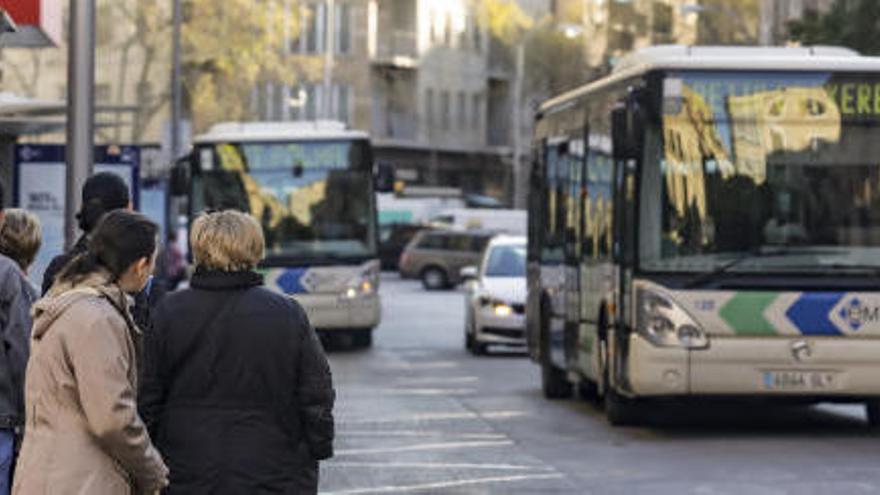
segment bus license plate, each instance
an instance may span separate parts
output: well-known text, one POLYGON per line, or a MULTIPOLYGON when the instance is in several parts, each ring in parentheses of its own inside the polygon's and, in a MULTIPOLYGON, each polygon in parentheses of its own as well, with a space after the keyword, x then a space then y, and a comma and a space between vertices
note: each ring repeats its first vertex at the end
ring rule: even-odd
POLYGON ((763 384, 765 390, 774 391, 823 391, 834 390, 837 386, 837 373, 828 371, 799 371, 790 370, 786 371, 767 371, 763 372, 763 384))

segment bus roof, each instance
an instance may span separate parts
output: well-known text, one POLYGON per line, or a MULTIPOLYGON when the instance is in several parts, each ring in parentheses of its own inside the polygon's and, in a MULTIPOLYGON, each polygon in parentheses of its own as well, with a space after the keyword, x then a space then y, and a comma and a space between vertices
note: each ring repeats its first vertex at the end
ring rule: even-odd
POLYGON ((305 121, 303 122, 250 122, 246 123, 236 122, 219 123, 215 125, 206 133, 195 138, 195 143, 244 142, 290 141, 303 140, 339 140, 370 139, 366 132, 348 129, 344 123, 333 121, 305 121))
POLYGON ((572 90, 549 100, 541 105, 540 112, 546 112, 591 92, 655 70, 757 70, 797 71, 876 72, 880 72, 880 57, 867 57, 847 48, 826 46, 802 47, 739 47, 660 45, 642 49, 622 58, 610 75, 572 90))

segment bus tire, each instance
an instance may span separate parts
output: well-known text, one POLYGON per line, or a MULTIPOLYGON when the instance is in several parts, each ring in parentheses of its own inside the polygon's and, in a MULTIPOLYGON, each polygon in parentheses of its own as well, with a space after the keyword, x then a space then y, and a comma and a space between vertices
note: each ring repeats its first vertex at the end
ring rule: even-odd
POLYGON ((606 417, 610 425, 617 427, 622 426, 631 426, 640 423, 640 419, 638 409, 639 401, 622 396, 614 388, 609 388, 606 392, 604 401, 606 417))
POLYGON ((572 383, 568 379, 564 371, 552 364, 549 347, 549 338, 548 334, 549 320, 549 315, 545 304, 541 314, 541 330, 540 334, 541 342, 541 370, 542 388, 545 398, 553 400, 560 399, 567 399, 572 397, 574 392, 572 383))
POLYGON ((363 349, 372 347, 373 341, 373 329, 361 329, 363 330, 358 330, 352 333, 352 343, 355 348, 363 349))
POLYGON ((599 387, 594 381, 584 378, 579 382, 578 387, 579 394, 582 400, 586 400, 592 402, 597 402, 600 398, 600 394, 599 387))
POLYGON ((448 288, 449 284, 449 279, 445 271, 441 268, 434 266, 430 267, 423 269, 420 276, 424 289, 431 291, 439 291, 448 288))
POLYGON ((873 429, 880 429, 880 399, 874 399, 867 401, 865 405, 867 418, 869 427, 873 429))

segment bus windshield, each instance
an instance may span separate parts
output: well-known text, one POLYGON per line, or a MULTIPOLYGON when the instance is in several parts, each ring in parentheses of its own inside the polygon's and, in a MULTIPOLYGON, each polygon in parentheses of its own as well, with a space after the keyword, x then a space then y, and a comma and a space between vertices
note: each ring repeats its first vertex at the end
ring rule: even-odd
POLYGON ((650 271, 706 272, 730 265, 731 271, 808 273, 833 270, 874 271, 880 268, 880 139, 876 138, 880 121, 880 75, 798 72, 719 72, 695 71, 666 73, 659 123, 646 132, 646 154, 643 166, 639 232, 641 268, 650 271))
POLYGON ((199 170, 194 177, 193 211, 234 208, 249 212, 262 223, 266 236, 268 260, 330 258, 363 258, 375 255, 375 216, 373 211, 371 169, 369 145, 366 141, 297 141, 277 143, 221 143, 198 147, 199 170))

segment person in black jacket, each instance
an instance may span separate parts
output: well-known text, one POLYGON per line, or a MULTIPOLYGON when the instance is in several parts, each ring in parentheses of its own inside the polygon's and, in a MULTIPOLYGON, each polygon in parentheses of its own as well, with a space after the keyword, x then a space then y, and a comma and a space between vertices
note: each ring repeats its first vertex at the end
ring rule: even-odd
MULTIPOLYGON (((105 214, 111 211, 122 209, 131 210, 133 206, 128 186, 122 178, 116 174, 108 172, 101 172, 88 177, 82 189, 82 206, 77 218, 83 234, 70 250, 56 257, 52 260, 44 273, 41 290, 44 296, 49 292, 59 272, 72 260, 88 250, 90 234, 105 214)), ((141 330, 148 331, 151 325, 151 309, 161 297, 163 291, 154 291, 152 281, 145 290, 134 296, 134 305, 132 312, 135 322, 141 330)))
POLYGON ((153 330, 145 338, 145 368, 139 398, 141 413, 171 471, 167 494, 306 494, 318 492, 318 461, 333 456, 334 421, 332 413, 335 398, 329 365, 319 341, 302 308, 291 299, 263 288, 263 279, 254 270, 265 253, 265 242, 259 222, 244 213, 228 211, 200 216, 191 227, 191 244, 196 267, 189 289, 167 295, 154 313, 153 330))

